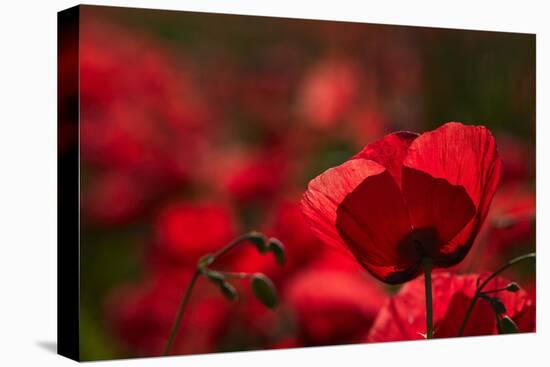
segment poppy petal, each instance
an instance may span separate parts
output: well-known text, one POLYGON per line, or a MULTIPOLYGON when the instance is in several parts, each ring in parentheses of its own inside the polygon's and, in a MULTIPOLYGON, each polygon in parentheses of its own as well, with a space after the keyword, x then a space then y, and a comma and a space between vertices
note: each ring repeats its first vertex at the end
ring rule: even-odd
POLYGON ((304 194, 301 202, 302 206, 302 210, 311 227, 314 232, 321 240, 330 245, 334 245, 338 248, 345 248, 345 244, 338 233, 336 227, 337 208, 344 199, 348 193, 352 192, 361 182, 368 177, 379 174, 385 171, 384 167, 373 161, 361 159, 356 159, 347 161, 341 165, 329 169, 309 182, 308 189, 304 194))
POLYGON ((502 162, 499 157, 494 139, 489 130, 482 126, 467 126, 460 123, 450 122, 433 131, 425 133, 412 142, 403 163, 404 169, 409 168, 423 172, 437 179, 445 179, 449 184, 463 187, 476 209, 476 214, 468 224, 447 244, 439 249, 441 257, 435 264, 441 266, 453 265, 461 261, 468 252, 487 214, 493 196, 500 180, 502 162))
POLYGON ((403 160, 411 143, 419 136, 417 133, 402 131, 387 135, 379 140, 366 146, 362 151, 355 155, 352 159, 365 159, 372 160, 380 164, 386 168, 394 178, 400 187, 401 185, 401 173, 403 160))
POLYGON ((337 221, 336 225, 338 232, 349 248, 364 267, 376 277, 387 282, 393 282, 398 280, 387 279, 395 277, 395 274, 408 269, 415 269, 420 260, 415 249, 408 245, 408 240, 411 229, 411 224, 405 202, 397 184, 389 172, 387 170, 377 175, 369 176, 350 193, 344 199, 337 209, 337 221))
POLYGON ((403 172, 403 193, 414 230, 414 240, 422 247, 422 251, 431 258, 437 258, 439 254, 439 249, 451 241, 470 221, 477 211, 463 187, 449 184, 445 179, 439 179, 417 170, 404 167, 403 172))
POLYGON ((409 147, 408 152, 404 160, 403 165, 426 173, 435 178, 441 178, 447 180, 450 184, 463 186, 478 211, 486 211, 498 184, 501 168, 501 161, 498 155, 494 138, 488 129, 483 126, 469 126, 454 122, 450 122, 435 130, 423 134, 413 141, 409 147))
MULTIPOLYGON (((404 285, 380 310, 368 334, 367 341, 376 342, 423 339, 426 331, 424 277, 420 277, 404 285)), ((445 272, 432 273, 433 312, 433 321, 436 338, 456 337, 464 315, 477 289, 478 279, 483 279, 486 275, 473 274, 469 275, 455 275, 445 272)), ((535 330, 535 303, 523 289, 515 293, 507 292, 499 292, 498 296, 504 304, 508 314, 517 324, 521 332, 530 332, 535 330)), ((469 321, 464 331, 465 336, 496 334, 497 330, 494 313, 485 300, 479 299, 472 311, 469 321)), ((497 276, 486 286, 485 290, 499 289, 509 284, 509 280, 497 276)))

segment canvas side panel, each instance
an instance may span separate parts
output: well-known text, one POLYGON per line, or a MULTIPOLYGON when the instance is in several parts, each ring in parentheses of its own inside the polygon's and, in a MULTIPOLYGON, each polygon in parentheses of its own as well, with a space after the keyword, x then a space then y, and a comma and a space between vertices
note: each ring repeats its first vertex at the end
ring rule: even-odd
POLYGON ((78 6, 58 12, 58 171, 58 250, 57 299, 58 303, 57 316, 57 342, 58 354, 79 361, 79 127, 79 16, 80 10, 78 6))

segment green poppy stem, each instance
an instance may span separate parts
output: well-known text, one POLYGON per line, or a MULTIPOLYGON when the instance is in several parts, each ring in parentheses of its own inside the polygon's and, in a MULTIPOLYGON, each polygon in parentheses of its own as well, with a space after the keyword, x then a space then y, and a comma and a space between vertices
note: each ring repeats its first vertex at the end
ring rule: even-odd
POLYGON ((174 342, 185 310, 189 301, 192 291, 197 280, 200 274, 200 270, 198 268, 194 273, 189 284, 186 289, 180 306, 174 324, 173 324, 170 336, 166 344, 163 352, 163 356, 167 356, 174 342))
POLYGON ((422 262, 423 267, 424 271, 425 287, 426 316, 426 339, 433 339, 433 313, 432 290, 431 274, 432 266, 430 258, 424 258, 422 262))
POLYGON ((472 299, 467 310, 458 332, 458 336, 462 336, 468 321, 476 303, 479 298, 483 292, 483 288, 494 278, 501 273, 510 267, 522 261, 536 257, 536 253, 530 253, 517 257, 509 261, 505 264, 499 268, 483 281, 477 288, 473 298, 472 299))
MULTIPOLYGON (((264 236, 257 232, 253 231, 244 234, 235 238, 222 248, 216 252, 205 256, 198 261, 197 268, 192 277, 185 291, 179 308, 177 314, 176 319, 171 329, 171 333, 163 351, 163 356, 168 355, 174 342, 183 317, 184 312, 187 307, 193 289, 198 278, 206 271, 208 271, 207 266, 212 265, 215 261, 246 241, 256 239, 260 236, 264 236)), ((242 279, 250 278, 252 275, 244 273, 230 272, 221 272, 224 276, 242 279)))

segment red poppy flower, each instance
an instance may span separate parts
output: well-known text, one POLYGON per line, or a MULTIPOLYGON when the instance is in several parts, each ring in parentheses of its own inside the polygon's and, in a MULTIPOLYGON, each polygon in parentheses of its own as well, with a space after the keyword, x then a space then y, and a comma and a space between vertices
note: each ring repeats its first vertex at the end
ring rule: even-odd
MULTIPOLYGON (((404 285, 397 295, 390 299, 380 311, 373 325, 368 334, 367 341, 376 342, 423 339, 426 329, 425 316, 424 279, 420 277, 415 280, 404 285)), ((457 336, 460 326, 477 287, 477 281, 480 276, 475 274, 463 276, 457 276, 440 272, 432 274, 433 298, 434 302, 433 306, 434 336, 438 338, 453 337, 457 336)), ((520 332, 533 332, 535 327, 535 305, 533 301, 523 289, 515 293, 503 291, 491 295, 500 298, 506 310, 505 314, 516 323, 520 332)), ((491 305, 483 299, 478 299, 463 334, 465 336, 489 335, 498 334, 495 315, 491 305)), ((489 282, 484 290, 499 289, 508 286, 509 280, 498 277, 489 282)))
POLYGON ((298 106, 300 115, 307 121, 314 126, 320 128, 327 128, 334 125, 339 119, 343 117, 352 104, 358 93, 358 73, 356 67, 351 62, 342 59, 330 58, 315 66, 307 76, 302 85, 300 91, 298 98, 298 106))
MULTIPOLYGON (((448 271, 467 272, 471 269, 494 269, 509 259, 524 253, 534 251, 535 213, 536 206, 535 193, 531 187, 518 183, 505 183, 503 178, 501 184, 494 197, 487 217, 478 237, 478 244, 461 263, 448 271)), ((512 268, 511 272, 516 271, 516 275, 521 275, 522 271, 517 272, 519 268, 512 268)))
POLYGON ((507 184, 524 182, 534 178, 534 164, 535 160, 534 155, 534 149, 529 147, 528 145, 516 136, 508 134, 498 134, 496 138, 499 148, 499 153, 503 161, 502 182, 507 184))
POLYGON ((177 202, 166 207, 162 210, 155 222, 155 242, 159 250, 173 260, 191 265, 195 264, 201 256, 219 249, 224 246, 235 237, 237 231, 232 211, 227 206, 202 202, 191 203, 183 202, 177 202))
POLYGON ((458 123, 448 123, 437 129, 420 135, 408 132, 393 133, 366 147, 356 156, 339 166, 329 169, 311 181, 302 201, 303 211, 317 235, 329 244, 342 245, 348 248, 364 268, 377 278, 388 283, 401 283, 414 278, 420 273, 422 258, 430 258, 434 267, 447 267, 459 263, 468 252, 486 216, 500 178, 501 163, 492 134, 484 126, 468 126, 458 123))
MULTIPOLYGON (((149 199, 154 199, 172 190, 179 190, 191 180, 197 158, 208 148, 211 135, 216 128, 212 123, 212 109, 207 108, 205 101, 197 89, 193 76, 193 64, 174 57, 172 53, 144 34, 130 33, 114 24, 102 21, 95 16, 82 16, 79 49, 80 134, 81 157, 87 168, 94 168, 88 180, 94 186, 95 172, 115 172, 129 176, 144 187, 149 199)), ((135 210, 139 215, 145 208, 146 201, 135 201, 135 210)))
POLYGON ((231 173, 227 179, 226 188, 230 195, 238 201, 244 203, 264 203, 268 202, 276 196, 284 186, 285 174, 273 175, 273 171, 284 172, 288 171, 288 160, 285 153, 282 149, 274 148, 268 148, 263 151, 259 152, 256 158, 250 159, 244 159, 235 170, 231 173))
POLYGON ((270 224, 266 230, 270 235, 279 239, 284 244, 287 255, 286 270, 295 270, 305 265, 313 260, 321 243, 308 226, 301 212, 299 200, 289 199, 285 200, 281 200, 275 210, 273 218, 270 224))
POLYGON ((284 264, 278 264, 275 258, 272 254, 259 253, 254 246, 243 247, 236 252, 227 254, 229 270, 247 272, 261 272, 267 275, 277 286, 281 286, 294 272, 301 269, 316 259, 320 253, 318 249, 322 244, 307 225, 301 213, 299 201, 295 199, 282 199, 278 203, 267 223, 259 229, 269 236, 277 238, 284 244, 286 260, 284 264))
POLYGON ((302 347, 304 346, 302 342, 297 338, 295 337, 290 336, 282 338, 276 342, 271 344, 268 349, 282 349, 297 348, 302 347))
POLYGON ((294 311, 298 323, 300 339, 307 345, 321 345, 360 342, 363 336, 370 328, 379 310, 383 305, 386 299, 386 293, 373 281, 367 278, 364 274, 341 271, 319 270, 315 268, 311 268, 299 274, 291 280, 285 292, 284 298, 294 311))
MULTIPOLYGON (((170 334, 174 320, 181 302, 182 293, 190 279, 192 272, 179 270, 154 274, 140 283, 124 285, 115 289, 108 298, 106 305, 106 314, 111 334, 121 342, 121 346, 132 356, 158 356, 162 351, 170 334)), ((218 350, 218 344, 228 324, 231 303, 219 295, 219 291, 209 282, 204 281, 197 284, 177 336, 172 350, 173 354, 190 354, 214 352, 218 350)))
POLYGON ((108 226, 125 224, 139 215, 140 209, 145 206, 148 199, 147 194, 147 187, 130 175, 117 172, 108 172, 97 176, 89 184, 84 191, 84 196, 82 206, 82 211, 86 218, 84 225, 91 223, 91 224, 108 226))
POLYGON ((534 232, 534 225, 536 206, 536 200, 534 191, 530 188, 520 184, 511 184, 502 187, 495 196, 494 203, 488 216, 488 237, 489 244, 498 248, 511 247, 523 244, 533 236, 534 232))

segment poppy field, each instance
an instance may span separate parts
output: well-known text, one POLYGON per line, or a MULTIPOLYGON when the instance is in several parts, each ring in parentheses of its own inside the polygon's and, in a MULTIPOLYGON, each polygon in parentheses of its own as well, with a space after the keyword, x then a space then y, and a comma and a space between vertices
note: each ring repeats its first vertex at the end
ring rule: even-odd
POLYGON ((90 360, 223 352, 536 332, 535 235, 535 35, 341 22, 89 6, 80 6, 77 60, 73 49, 59 51, 59 70, 78 70, 79 90, 59 87, 59 156, 78 144, 80 164, 80 358, 90 360), (77 102, 79 107, 78 134, 64 118, 77 102))

